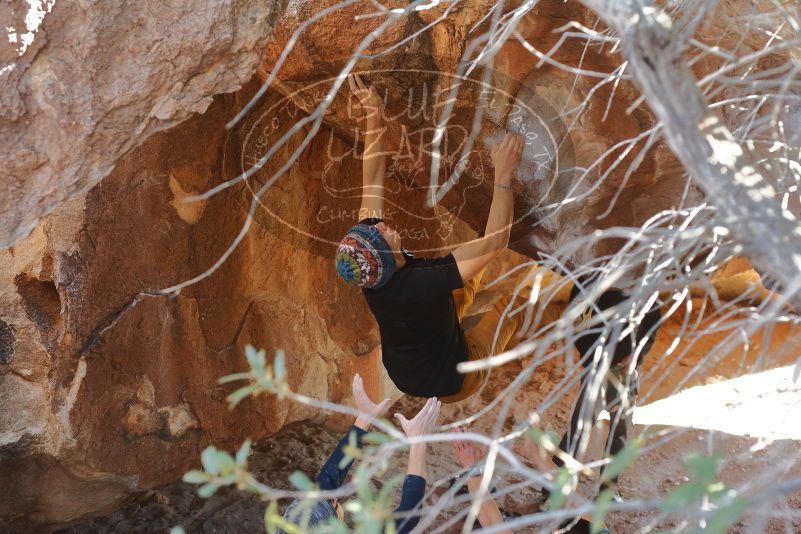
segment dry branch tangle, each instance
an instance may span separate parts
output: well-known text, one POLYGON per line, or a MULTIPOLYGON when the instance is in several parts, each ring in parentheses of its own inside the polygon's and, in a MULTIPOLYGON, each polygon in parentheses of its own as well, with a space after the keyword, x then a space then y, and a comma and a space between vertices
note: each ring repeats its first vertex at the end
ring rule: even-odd
MULTIPOLYGON (((789 288, 798 283, 801 266, 801 226, 789 211, 781 209, 772 187, 757 171, 753 163, 718 115, 711 110, 683 57, 684 45, 667 14, 636 0, 581 0, 617 30, 621 38, 624 54, 647 101, 661 121, 668 144, 706 193, 710 202, 718 208, 722 223, 730 229, 743 246, 745 253, 763 269, 789 288)), ((801 297, 793 296, 795 304, 801 303, 801 297)))
MULTIPOLYGON (((148 140, 117 163, 113 172, 67 215, 58 210, 37 230, 11 250, 0 251, 0 297, 0 361, 10 370, 0 377, 0 398, 14 410, 0 410, 0 453, 13 452, 2 459, 4 471, 11 474, 13 493, 0 496, 0 513, 41 524, 63 524, 83 515, 108 512, 131 495, 175 479, 197 459, 197 449, 210 442, 229 449, 247 435, 257 438, 272 434, 288 422, 313 416, 309 411, 288 412, 269 403, 228 413, 216 377, 242 369, 242 345, 248 341, 269 351, 287 349, 291 375, 308 394, 346 403, 349 376, 357 369, 376 383, 380 368, 375 357, 354 358, 375 346, 375 329, 353 329, 367 312, 360 295, 338 284, 330 264, 331 248, 282 230, 264 211, 242 244, 215 275, 173 300, 141 294, 186 279, 212 263, 242 225, 244 192, 232 190, 192 209, 181 203, 183 196, 207 189, 219 179, 242 171, 236 164, 245 147, 225 145, 223 125, 246 102, 255 87, 234 96, 225 96, 203 114, 148 140), (63 498, 80 494, 80 502, 63 498)), ((320 175, 326 163, 327 135, 320 134, 299 163, 265 195, 283 218, 290 217, 299 227, 337 240, 349 223, 343 216, 321 221, 319 207, 333 208, 324 213, 346 214, 358 209, 358 198, 329 196, 320 175)), ((589 165, 614 140, 640 134, 638 116, 619 113, 637 97, 636 91, 621 88, 615 95, 610 121, 604 121, 602 105, 574 132, 578 163, 589 165)), ((677 193, 684 181, 668 181, 671 159, 646 165, 610 218, 624 226, 640 225, 631 208, 640 199, 646 201, 637 216, 649 215, 659 206, 674 205, 667 193, 677 193), (655 195, 657 184, 665 194, 655 195)), ((349 12, 320 26, 303 43, 308 58, 291 63, 289 72, 305 83, 323 59, 340 59, 359 34, 349 12)), ((455 62, 474 18, 469 12, 450 31, 442 24, 430 45, 382 58, 385 67, 411 67, 445 71, 455 62), (408 65, 416 57, 421 65, 408 65)), ((533 84, 561 103, 573 80, 558 69, 534 69, 535 58, 509 44, 499 59, 498 71, 509 77, 507 89, 514 94, 520 81, 532 76, 533 84)), ((601 194, 571 211, 562 209, 554 244, 582 235, 606 205, 601 194)), ((523 34, 528 38, 542 37, 569 18, 561 11, 537 15, 523 34)), ((338 166, 330 178, 346 192, 358 183, 360 163, 354 158, 338 166)), ((483 224, 488 196, 473 195, 466 214, 483 224)), ((537 378, 541 393, 550 392, 562 374, 537 378)), ((292 144, 271 161, 267 176, 287 161, 292 144)), ((403 92, 409 80, 388 78, 380 83, 403 92)), ((420 199, 403 190, 397 197, 405 205, 421 205, 420 199)), ((260 105, 268 109, 283 96, 272 91, 260 105)), ((559 59, 578 58, 582 50, 566 48, 559 59)), ((592 89, 591 79, 577 85, 584 95, 592 89)), ((597 57, 590 66, 607 68, 606 57, 597 57)), ((398 218, 399 226, 409 228, 415 217, 398 218)), ((139 144, 152 130, 133 133, 139 144)), ((407 33, 390 34, 386 46, 407 33)), ((256 122, 262 110, 257 108, 247 120, 256 122)), ((283 18, 282 31, 298 22, 283 18)), ((329 119, 325 127, 350 126, 329 119)), ((294 5, 299 9, 312 9, 312 2, 294 5)), ((527 399, 521 410, 537 404, 527 399)), ((107 147, 98 141, 90 150, 107 147)), ((649 115, 642 122, 652 127, 649 115)))

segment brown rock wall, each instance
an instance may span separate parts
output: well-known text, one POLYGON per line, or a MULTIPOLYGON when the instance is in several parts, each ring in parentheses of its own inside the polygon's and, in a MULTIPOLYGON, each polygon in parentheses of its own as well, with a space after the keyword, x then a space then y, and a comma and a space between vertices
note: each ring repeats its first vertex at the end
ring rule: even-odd
MULTIPOLYGON (((344 87, 335 98, 323 124, 293 164, 260 199, 252 227, 231 256, 209 277, 170 296, 159 291, 204 272, 224 254, 244 223, 254 192, 274 177, 312 128, 307 124, 249 180, 202 201, 186 204, 185 199, 233 178, 254 164, 291 126, 319 103, 326 84, 360 40, 378 25, 377 18, 354 20, 366 4, 330 15, 310 28, 272 89, 234 131, 223 128, 256 90, 257 80, 235 94, 210 98, 215 93, 236 90, 262 60, 268 71, 293 31, 324 4, 292 2, 276 28, 276 40, 260 55, 282 4, 239 2, 214 10, 194 6, 197 19, 161 20, 111 4, 106 13, 87 18, 86 42, 74 43, 64 29, 78 16, 72 3, 55 6, 14 75, 1 82, 23 89, 10 93, 11 128, 0 126, 9 178, 0 182, 0 206, 9 247, 0 251, 0 466, 13 483, 0 485, 0 521, 13 530, 44 529, 113 510, 134 495, 177 479, 210 443, 231 449, 246 437, 268 437, 293 421, 325 418, 315 411, 265 398, 245 401, 231 414, 224 401, 231 388, 217 385, 218 377, 244 369, 244 345, 287 351, 290 383, 301 392, 336 401, 347 400, 352 373, 362 372, 374 396, 398 395, 382 372, 377 330, 360 294, 337 280, 331 258, 335 245, 358 211, 361 179, 359 117, 344 87), (141 25, 141 42, 108 30, 113 18, 141 25), (154 39, 161 23, 171 27, 180 44, 154 39), (106 55, 80 63, 89 47, 106 55), (60 206, 23 238, 39 218, 60 206)), ((392 45, 445 15, 446 5, 421 12, 395 24, 366 50, 379 55, 357 65, 388 97, 390 160, 387 220, 402 233, 407 248, 433 255, 476 235, 485 223, 492 192, 489 148, 507 128, 554 135, 550 140, 528 146, 518 183, 513 247, 487 274, 488 279, 542 251, 553 253, 597 228, 636 226, 661 209, 676 207, 687 179, 663 143, 653 145, 630 177, 625 175, 633 156, 610 168, 623 149, 614 145, 653 127, 652 113, 641 105, 627 113, 638 94, 631 82, 595 87, 596 79, 578 79, 551 65, 541 65, 518 43, 505 43, 496 59, 487 96, 477 75, 463 83, 443 151, 441 181, 462 164, 468 170, 435 209, 426 204, 433 126, 470 36, 489 4, 480 2, 457 6, 442 24, 395 49, 392 45), (484 113, 475 146, 462 158, 462 147, 478 110, 484 113), (554 210, 573 191, 587 197, 554 210), (561 111, 584 108, 582 112, 556 120, 561 111), (580 182, 576 169, 593 168, 580 182)), ((591 27, 595 18, 575 2, 543 1, 521 22, 520 33, 543 53, 556 44, 554 29, 573 19, 591 27)), ((552 57, 572 67, 609 72, 618 66, 607 53, 570 41, 552 57)), ((723 299, 734 298, 759 278, 743 263, 715 280, 723 299)), ((574 264, 614 251, 619 243, 608 242, 569 254, 574 264)), ((481 294, 471 312, 478 318, 508 285, 481 294)), ((538 399, 565 373, 559 368, 537 384, 538 399)), ((177 17, 185 11, 170 4, 161 8, 177 17)), ((511 367, 498 372, 508 379, 520 370, 511 367)), ((689 202, 701 198, 700 191, 690 188, 689 202)), ((716 64, 699 62, 700 73, 716 64)))
MULTIPOLYGON (((245 186, 229 189, 192 211, 179 200, 236 174, 235 157, 242 153, 241 130, 227 135, 222 125, 241 106, 246 94, 219 97, 209 111, 166 133, 159 134, 121 161, 112 174, 83 200, 60 210, 17 246, 2 251, 2 306, 4 362, 0 368, 0 398, 5 409, 0 417, 0 459, 14 481, 0 493, 0 515, 14 530, 67 523, 87 514, 107 513, 135 493, 173 481, 197 461, 200 450, 210 443, 231 448, 247 437, 270 436, 290 421, 321 417, 317 411, 267 399, 245 400, 233 415, 224 400, 233 387, 216 385, 218 377, 245 369, 244 346, 249 343, 273 353, 280 348, 286 351, 291 385, 298 391, 335 400, 347 399, 351 375, 357 371, 369 378, 374 395, 396 395, 383 377, 376 331, 360 294, 340 283, 333 268, 331 240, 353 223, 348 217, 317 221, 322 206, 332 209, 331 198, 315 171, 322 167, 321 147, 331 142, 325 131, 309 150, 302 163, 264 201, 274 215, 292 218, 290 228, 264 211, 233 255, 210 277, 172 297, 157 291, 207 270, 231 242, 244 221, 250 194, 245 186), (293 227, 319 232, 324 239, 310 245, 293 227), (84 492, 83 502, 70 503, 71 492, 84 492)), ((343 162, 338 176, 353 187, 360 182, 359 161, 343 162)), ((340 203, 352 212, 357 197, 340 203)), ((437 236, 424 240, 430 245, 442 244, 437 236)), ((281 98, 271 94, 264 107, 281 98)), ((273 172, 279 165, 271 163, 264 172, 273 172)))
POLYGON ((39 220, 68 199, 81 197, 111 171, 118 160, 153 134, 176 125, 193 114, 205 111, 216 93, 235 91, 248 81, 260 63, 260 55, 286 2, 247 1, 190 3, 170 1, 152 5, 120 1, 60 2, 29 2, 15 0, 0 7, 0 19, 8 36, 0 41, 0 160, 3 171, 0 187, 0 247, 10 246, 29 233, 39 220))
MULTIPOLYGON (((433 30, 394 49, 385 45, 413 36, 419 26, 432 23, 445 14, 449 6, 439 6, 412 14, 405 25, 395 24, 366 51, 377 55, 358 61, 356 68, 387 97, 388 149, 404 155, 409 143, 416 151, 414 164, 397 168, 399 179, 427 188, 434 126, 442 114, 452 83, 461 82, 444 144, 440 185, 460 164, 470 169, 442 201, 443 207, 478 231, 483 229, 492 195, 491 145, 499 140, 504 130, 526 132, 529 137, 518 176, 512 249, 535 259, 539 253, 563 253, 568 263, 578 264, 616 251, 622 242, 609 240, 566 253, 565 245, 598 229, 639 226, 660 210, 679 207, 686 187, 686 178, 665 145, 657 140, 635 161, 644 140, 633 150, 623 141, 645 135, 655 124, 653 114, 643 104, 628 110, 640 95, 631 81, 600 83, 599 77, 581 76, 541 61, 512 38, 499 49, 485 82, 481 67, 466 78, 453 77, 467 47, 471 28, 487 29, 489 22, 479 20, 489 5, 454 8, 433 30), (478 113, 482 113, 479 134, 470 150, 463 145, 478 113), (562 205, 571 196, 579 200, 562 205)), ((354 14, 369 12, 366 6, 330 13, 309 27, 277 76, 276 88, 309 113, 315 108, 350 54, 377 26, 377 22, 354 21, 354 14), (334 40, 328 38, 339 28, 350 27, 350 31, 334 40)), ((544 54, 557 45, 560 33, 554 31, 570 20, 592 27, 596 17, 577 2, 542 1, 522 19, 517 31, 531 45, 544 54)), ((566 68, 611 73, 620 65, 607 49, 585 46, 584 40, 567 39, 551 57, 566 68)), ((263 77, 285 49, 291 35, 312 13, 290 9, 266 54, 263 77)), ((353 128, 354 114, 346 83, 331 104, 325 121, 343 135, 353 128)), ((683 201, 692 205, 704 196, 692 185, 683 201)))

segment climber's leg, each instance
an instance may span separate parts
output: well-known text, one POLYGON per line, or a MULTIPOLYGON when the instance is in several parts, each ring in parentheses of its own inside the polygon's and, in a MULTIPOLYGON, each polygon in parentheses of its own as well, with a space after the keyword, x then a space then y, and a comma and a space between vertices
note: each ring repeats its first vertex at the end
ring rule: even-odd
MULTIPOLYGON (((512 295, 505 295, 497 301, 491 310, 487 312, 476 326, 465 332, 465 336, 468 348, 468 361, 474 361, 485 358, 490 355, 499 353, 509 346, 511 340, 518 331, 524 320, 524 314, 522 310, 515 314, 509 314, 506 309, 509 303, 514 299, 516 307, 522 306, 527 302, 530 292, 530 287, 520 293, 516 298, 512 295)), ((478 389, 486 376, 487 371, 479 371, 466 374, 461 390, 457 394, 439 399, 446 404, 463 400, 474 394, 478 389)), ((475 286, 466 283, 461 311, 460 320, 469 305, 464 303, 471 301, 475 294, 475 286)), ((528 270, 524 270, 520 279, 528 274, 528 270)))
POLYGON ((478 274, 464 283, 462 288, 453 291, 453 295, 457 317, 461 322, 467 310, 473 302, 485 270, 483 268, 478 274))
MULTIPOLYGON (((581 438, 583 434, 591 429, 594 422, 597 411, 597 399, 590 398, 590 393, 592 372, 592 368, 582 370, 583 374, 581 378, 579 393, 575 401, 571 412, 569 425, 562 437, 558 446, 559 450, 563 451, 572 456, 576 456, 581 438)), ((558 456, 554 455, 552 459, 555 464, 560 467, 565 464, 558 456)))
MULTIPOLYGON (((482 278, 485 269, 482 269, 478 274, 464 283, 463 288, 452 291, 457 315, 460 322, 463 318, 467 310, 473 302, 482 278)), ((461 389, 458 393, 453 395, 444 397, 440 397, 440 401, 447 404, 460 401, 472 395, 479 387, 485 376, 485 372, 467 373, 461 389)), ((466 339, 468 351, 468 361, 479 359, 474 346, 466 339)))
POLYGON ((475 352, 475 359, 479 359, 502 352, 506 349, 512 339, 518 331, 524 320, 524 313, 523 309, 514 314, 514 309, 527 303, 527 297, 518 296, 513 307, 507 310, 508 305, 512 302, 512 295, 501 297, 482 318, 478 324, 465 333, 469 346, 473 345, 475 352))
MULTIPOLYGON (((515 293, 503 294, 476 326, 465 332, 466 338, 474 344, 478 353, 476 360, 500 353, 513 347, 512 341, 518 334, 526 319, 527 304, 531 295, 533 279, 530 275, 538 269, 534 267, 530 269, 523 269, 516 275, 517 285, 526 284, 515 293)), ((550 305, 542 313, 541 322, 552 321, 558 317, 558 312, 550 305)), ((548 272, 542 281, 542 288, 547 287, 553 280, 553 273, 548 272)))
MULTIPOLYGON (((615 366, 610 370, 606 391, 606 404, 610 419, 610 427, 605 450, 609 457, 614 457, 626 447, 632 426, 632 417, 638 389, 638 372, 636 368, 628 377, 626 370, 621 366, 615 366)), ((613 485, 617 486, 617 476, 613 480, 601 484, 601 492, 613 485)), ((606 469, 603 467, 601 473, 606 469)))
MULTIPOLYGON (((525 322, 526 305, 531 295, 533 279, 528 277, 537 267, 530 269, 523 269, 517 276, 518 282, 526 280, 526 285, 516 293, 503 295, 483 317, 477 325, 464 333, 468 348, 468 361, 475 361, 503 351, 513 347, 513 341, 525 322)), ((476 291, 484 270, 466 284, 464 288, 453 292, 459 318, 461 320, 475 297, 476 291)), ((442 402, 449 403, 466 399, 476 392, 486 376, 486 370, 466 374, 461 390, 455 395, 441 398, 442 402)), ((558 311, 549 306, 541 315, 540 322, 552 321, 558 319, 558 311)), ((543 289, 555 280, 553 273, 547 272, 541 282, 543 289)))
MULTIPOLYGON (((589 392, 592 386, 593 367, 583 369, 579 387, 579 392, 571 411, 569 424, 558 445, 558 449, 573 457, 577 456, 580 442, 583 435, 591 430, 597 416, 598 398, 592 399, 589 392)), ((551 458, 552 462, 558 467, 562 467, 566 463, 555 453, 551 458)), ((542 496, 546 501, 550 496, 550 491, 543 487, 542 496)))
MULTIPOLYGON (((444 397, 440 397, 440 401, 446 404, 457 402, 468 398, 474 394, 479 388, 487 375, 487 370, 482 370, 476 372, 466 373, 462 386, 459 392, 453 395, 444 397)), ((468 361, 476 361, 483 357, 475 343, 468 338, 466 339, 468 350, 468 361)))

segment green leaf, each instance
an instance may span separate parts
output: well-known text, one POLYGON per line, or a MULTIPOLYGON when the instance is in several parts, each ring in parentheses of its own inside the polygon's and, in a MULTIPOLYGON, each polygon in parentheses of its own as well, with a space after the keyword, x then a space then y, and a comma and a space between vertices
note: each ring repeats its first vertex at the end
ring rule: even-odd
POLYGON ((200 497, 205 498, 209 498, 214 495, 220 486, 218 484, 211 482, 203 485, 198 488, 197 492, 200 497))
POLYGON ((600 493, 596 499, 591 524, 591 534, 597 534, 604 526, 604 519, 610 507, 614 494, 612 490, 607 489, 600 493))
POLYGON ((563 467, 557 471, 554 482, 554 488, 551 492, 546 505, 547 509, 552 510, 558 509, 562 507, 566 501, 567 497, 571 491, 570 485, 571 475, 567 468, 563 467))
POLYGON ((304 473, 300 471, 295 471, 290 475, 289 480, 292 485, 299 490, 304 491, 310 491, 312 488, 312 482, 308 476, 304 473))
POLYGON ((616 478, 627 467, 632 464, 639 455, 643 443, 640 438, 636 438, 626 445, 612 460, 603 473, 602 480, 607 482, 616 478))
POLYGON ((712 534, 725 534, 729 529, 743 514, 751 503, 745 498, 738 497, 733 500, 732 503, 720 508, 707 523, 705 532, 712 534))
POLYGON ((367 472, 366 464, 361 464, 356 468, 355 481, 357 492, 357 497, 365 505, 374 501, 374 491, 367 472))
POLYGON ((218 450, 215 450, 214 455, 214 460, 221 472, 229 471, 236 466, 233 456, 227 452, 218 450))
POLYGON ((662 508, 667 511, 674 511, 690 503, 698 501, 706 495, 719 496, 727 490, 724 484, 715 481, 719 467, 723 457, 718 454, 709 457, 694 453, 684 457, 684 462, 695 476, 690 482, 675 489, 666 496, 662 503, 662 508))
POLYGON ((247 360, 249 364, 253 370, 259 373, 265 369, 266 365, 266 354, 264 350, 257 351, 252 345, 247 345, 245 351, 247 360))
POLYGON ((270 534, 277 534, 281 529, 288 534, 302 534, 303 530, 300 526, 286 519, 278 513, 278 508, 277 501, 271 501, 265 511, 264 516, 265 529, 270 534))
POLYGON ((393 442, 395 440, 393 438, 386 434, 378 432, 369 432, 363 436, 363 442, 367 444, 380 445, 387 443, 393 442))
POLYGON ((711 500, 716 500, 720 497, 728 492, 728 487, 722 482, 718 481, 712 483, 707 486, 706 490, 711 500))
POLYGON ((197 470, 193 470, 184 474, 182 480, 187 483, 194 484, 198 484, 207 482, 209 480, 209 476, 205 472, 197 470))
POLYGON ((251 451, 251 445, 252 443, 250 439, 247 439, 241 446, 237 452, 235 458, 237 465, 244 467, 249 456, 251 451))
POLYGON ((279 528, 283 528, 288 534, 294 534, 297 532, 296 527, 285 528, 281 525, 284 521, 282 516, 278 514, 277 501, 272 500, 266 508, 264 514, 264 518, 265 528, 268 534, 277 534, 279 528))
POLYGON ((235 374, 227 375, 222 377, 218 379, 218 384, 224 384, 236 381, 243 380, 247 380, 251 377, 250 373, 237 373, 235 374))
POLYGON ((338 469, 345 469, 353 462, 354 458, 347 452, 353 452, 353 450, 347 451, 348 447, 347 446, 342 449, 344 454, 338 465, 338 469))
POLYGON ((342 451, 344 455, 339 464, 339 468, 343 469, 349 465, 355 459, 362 457, 363 450, 358 446, 356 434, 355 432, 350 432, 348 438, 348 444, 343 447, 342 451))
POLYGON ((525 433, 535 442, 549 451, 556 449, 560 438, 552 431, 545 432, 536 428, 532 428, 525 433))
POLYGON ((684 462, 695 475, 699 482, 708 485, 716 480, 718 470, 723 458, 719 453, 709 457, 693 453, 688 455, 684 458, 684 462))
POLYGON ((662 502, 662 508, 667 512, 675 511, 681 508, 686 504, 700 500, 706 493, 706 488, 703 484, 696 482, 690 482, 679 487, 673 490, 666 496, 662 502))
POLYGON ((363 508, 363 505, 361 501, 357 499, 350 499, 343 504, 343 508, 347 511, 352 514, 357 514, 361 512, 363 508))
POLYGON ((323 531, 327 534, 347 534, 348 530, 346 526, 335 517, 329 519, 323 523, 324 526, 323 531))
POLYGON ((226 399, 229 404, 229 408, 232 408, 236 406, 244 399, 248 397, 253 393, 258 390, 259 386, 255 384, 252 384, 241 388, 228 395, 226 399))
POLYGON ((388 500, 390 492, 404 480, 405 476, 403 475, 396 475, 391 478, 384 484, 379 493, 377 500, 380 502, 384 503, 388 500))
POLYGON ((280 350, 277 353, 273 363, 274 375, 275 381, 279 383, 284 382, 286 375, 285 356, 284 351, 280 350))
POLYGON ((377 518, 370 516, 366 516, 361 524, 356 529, 359 534, 382 534, 384 529, 384 522, 377 518))
POLYGON ((203 467, 206 472, 212 475, 216 475, 220 473, 220 468, 216 461, 216 454, 217 450, 215 446, 210 446, 205 448, 201 454, 201 462, 203 467))

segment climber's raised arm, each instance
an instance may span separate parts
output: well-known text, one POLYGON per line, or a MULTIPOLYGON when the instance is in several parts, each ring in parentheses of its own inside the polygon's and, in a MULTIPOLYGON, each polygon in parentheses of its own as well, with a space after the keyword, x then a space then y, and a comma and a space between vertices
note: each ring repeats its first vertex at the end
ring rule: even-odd
POLYGON ((357 220, 362 220, 366 218, 382 218, 384 203, 384 185, 386 169, 386 158, 385 127, 383 119, 383 107, 381 99, 374 86, 367 87, 358 74, 348 76, 348 81, 351 91, 357 96, 365 113, 366 127, 364 142, 362 200, 357 220))
POLYGON ((486 228, 483 237, 468 242, 453 251, 462 280, 467 281, 477 274, 507 246, 511 229, 513 213, 513 204, 512 181, 519 162, 524 144, 524 140, 522 136, 507 133, 501 142, 492 149, 491 156, 495 168, 494 191, 486 228))

